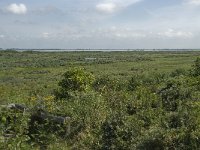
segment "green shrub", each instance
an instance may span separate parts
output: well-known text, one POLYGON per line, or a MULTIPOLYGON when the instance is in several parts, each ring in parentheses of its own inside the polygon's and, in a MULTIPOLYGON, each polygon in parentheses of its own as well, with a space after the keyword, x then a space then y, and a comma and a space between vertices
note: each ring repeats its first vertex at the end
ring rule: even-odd
POLYGON ((94 90, 102 93, 114 91, 118 91, 125 90, 127 87, 127 85, 125 81, 123 82, 118 79, 114 78, 110 78, 108 75, 104 75, 102 76, 101 76, 95 79, 94 84, 93 82, 93 86, 94 90))
POLYGON ((175 70, 171 72, 170 76, 173 77, 174 77, 182 75, 187 75, 187 71, 185 69, 179 68, 177 69, 175 69, 175 70))
POLYGON ((142 85, 142 80, 140 76, 136 75, 134 76, 130 79, 128 84, 128 88, 130 91, 134 91, 138 86, 142 85))
POLYGON ((193 70, 194 76, 199 76, 200 74, 200 57, 198 57, 195 61, 193 66, 193 70))
POLYGON ((112 115, 108 117, 102 125, 101 128, 101 132, 100 132, 102 135, 99 142, 100 144, 100 150, 111 150, 118 149, 131 150, 136 148, 138 138, 141 134, 143 124, 142 121, 138 120, 137 119, 137 118, 133 116, 129 117, 124 115, 125 114, 112 114, 112 115))
POLYGON ((0 109, 0 149, 29 149, 32 147, 30 146, 29 146, 27 142, 29 141, 30 137, 27 135, 28 131, 28 127, 29 115, 27 114, 22 114, 22 112, 14 111, 16 110, 11 110, 4 108, 0 109))
POLYGON ((76 92, 76 91, 80 92, 84 91, 84 92, 88 91, 91 87, 94 80, 94 78, 92 74, 85 71, 81 68, 74 68, 64 73, 63 78, 58 84, 60 88, 56 91, 55 90, 55 95, 57 99, 60 99, 70 97, 70 92, 76 92))
POLYGON ((173 111, 177 110, 178 107, 180 103, 185 102, 189 99, 193 100, 192 99, 192 93, 197 90, 195 88, 196 80, 189 77, 181 76, 180 77, 172 78, 168 79, 164 85, 158 92, 158 93, 161 97, 162 101, 162 104, 165 110, 173 111))

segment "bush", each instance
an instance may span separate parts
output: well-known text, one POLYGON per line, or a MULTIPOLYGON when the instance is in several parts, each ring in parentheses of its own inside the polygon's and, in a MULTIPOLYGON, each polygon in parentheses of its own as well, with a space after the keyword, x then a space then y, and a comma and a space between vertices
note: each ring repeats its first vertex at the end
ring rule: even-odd
POLYGON ((164 83, 164 87, 159 90, 158 93, 161 97, 162 101, 162 104, 165 110, 170 111, 176 111, 180 103, 185 102, 189 99, 192 100, 192 93, 197 90, 195 88, 196 82, 196 80, 192 78, 183 76, 181 76, 179 77, 167 79, 169 80, 165 82, 167 83, 164 83))
POLYGON ((142 85, 142 79, 140 78, 143 78, 137 75, 134 76, 130 79, 128 84, 128 88, 130 91, 134 91, 138 86, 142 85))
POLYGON ((187 75, 187 71, 185 69, 179 68, 171 72, 170 76, 173 77, 179 76, 182 75, 187 75))
POLYGON ((27 134, 28 132, 28 125, 29 115, 27 114, 21 114, 23 113, 18 111, 12 110, 10 110, 6 108, 0 108, 0 145, 0 149, 30 149, 30 145, 29 147, 27 143, 28 142, 30 138, 29 137, 27 134))
POLYGON ((194 76, 199 76, 200 74, 200 57, 198 57, 195 61, 193 66, 193 70, 194 76))
POLYGON ((85 72, 84 69, 80 68, 74 68, 70 70, 69 70, 65 73, 64 73, 63 77, 64 77, 58 84, 60 88, 57 90, 55 92, 56 99, 59 99, 66 98, 70 97, 70 93, 73 92, 77 92, 75 91, 82 92, 82 91, 84 92, 88 91, 91 87, 94 80, 93 74, 85 72))

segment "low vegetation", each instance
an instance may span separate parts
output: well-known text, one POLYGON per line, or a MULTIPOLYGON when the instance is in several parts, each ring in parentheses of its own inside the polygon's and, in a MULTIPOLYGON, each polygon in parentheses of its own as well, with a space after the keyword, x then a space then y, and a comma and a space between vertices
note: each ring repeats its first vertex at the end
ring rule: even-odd
POLYGON ((0 113, 0 149, 86 149, 109 150, 122 149, 126 150, 131 149, 148 150, 183 149, 187 150, 194 149, 200 149, 200 65, 199 52, 94 52, 41 53, 37 52, 5 52, 0 52, 1 73, 0 71, 0 102, 2 105, 0 113), (56 124, 50 119, 32 121, 32 115, 42 111, 53 116, 66 116, 70 118, 65 124, 56 124), (6 107, 11 103, 17 103, 25 105, 29 110, 20 111, 6 107), (85 58, 96 58, 94 59, 83 59, 85 58))

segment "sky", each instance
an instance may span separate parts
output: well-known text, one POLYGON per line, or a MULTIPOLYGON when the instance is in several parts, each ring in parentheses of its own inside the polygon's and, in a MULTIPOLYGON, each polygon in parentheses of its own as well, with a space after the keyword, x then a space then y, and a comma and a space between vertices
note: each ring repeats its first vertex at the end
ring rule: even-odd
POLYGON ((67 49, 166 49, 196 49, 200 48, 200 0, 0 0, 0 48, 25 48, 52 49, 56 48, 67 49))

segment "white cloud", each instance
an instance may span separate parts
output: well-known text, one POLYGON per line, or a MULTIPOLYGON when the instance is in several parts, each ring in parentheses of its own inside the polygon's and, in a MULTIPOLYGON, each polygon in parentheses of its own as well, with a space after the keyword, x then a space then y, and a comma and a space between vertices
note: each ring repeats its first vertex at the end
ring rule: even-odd
POLYGON ((44 32, 43 34, 42 32, 42 37, 46 39, 48 39, 50 37, 50 33, 46 32, 44 32))
POLYGON ((116 9, 116 5, 113 3, 101 3, 96 5, 96 9, 100 12, 107 13, 113 13, 116 9))
POLYGON ((200 5, 200 0, 185 0, 185 3, 188 4, 198 6, 200 5))
POLYGON ((47 15, 52 14, 61 14, 62 12, 62 10, 54 6, 50 5, 47 6, 38 8, 32 11, 33 12, 36 14, 40 15, 44 15, 49 14, 47 15))
POLYGON ((93 30, 91 34, 88 34, 93 36, 91 37, 96 37, 104 39, 118 39, 116 40, 125 39, 139 39, 146 38, 148 34, 148 33, 145 32, 147 31, 142 31, 133 29, 131 28, 125 27, 121 27, 111 26, 113 27, 101 28, 100 28, 93 30))
POLYGON ((64 29, 58 31, 42 32, 41 31, 40 36, 42 39, 61 40, 70 40, 68 41, 75 40, 94 39, 111 39, 115 40, 134 39, 139 39, 146 38, 148 35, 149 34, 144 31, 137 30, 130 28, 126 27, 122 27, 110 26, 112 27, 97 28, 93 29, 89 29, 74 27, 68 27, 64 29))
POLYGON ((0 38, 4 38, 6 36, 1 34, 0 37, 0 38))
POLYGON ((160 32, 157 34, 161 37, 174 38, 189 38, 193 37, 193 34, 191 32, 183 31, 177 31, 173 29, 168 29, 168 30, 164 32, 160 32))
POLYGON ((7 8, 6 10, 11 13, 16 14, 20 14, 18 15, 22 14, 26 14, 27 12, 27 8, 25 4, 20 4, 12 3, 14 4, 10 4, 7 8))
POLYGON ((125 8, 129 6, 142 1, 143 0, 105 0, 101 3, 98 3, 96 6, 96 10, 103 13, 113 13, 120 9, 125 8))

